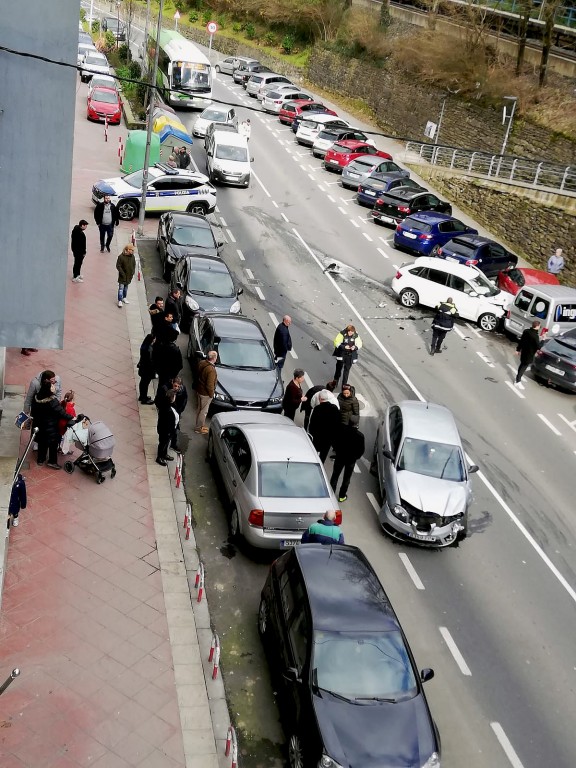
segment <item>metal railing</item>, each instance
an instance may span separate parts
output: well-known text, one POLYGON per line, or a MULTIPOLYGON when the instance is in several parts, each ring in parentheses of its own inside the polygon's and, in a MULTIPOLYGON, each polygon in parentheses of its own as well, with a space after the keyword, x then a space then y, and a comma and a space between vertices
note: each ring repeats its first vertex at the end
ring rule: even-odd
POLYGON ((509 182, 516 182, 536 188, 543 188, 566 192, 576 192, 576 166, 560 166, 549 162, 505 155, 496 155, 484 152, 416 142, 406 142, 406 154, 416 155, 429 164, 509 182))

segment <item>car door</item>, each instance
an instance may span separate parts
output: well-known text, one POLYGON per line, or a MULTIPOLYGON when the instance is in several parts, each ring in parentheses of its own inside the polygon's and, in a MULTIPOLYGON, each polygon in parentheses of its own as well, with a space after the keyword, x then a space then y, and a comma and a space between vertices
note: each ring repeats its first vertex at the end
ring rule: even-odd
POLYGON ((434 237, 435 245, 438 246, 442 246, 451 239, 454 235, 454 226, 455 222, 451 220, 447 220, 439 223, 437 227, 437 232, 434 237))
POLYGON ((393 459, 387 458, 382 453, 382 468, 381 472, 383 488, 388 500, 388 504, 392 505, 400 503, 396 474, 396 461, 402 440, 403 422, 401 410, 398 405, 393 405, 388 410, 386 416, 386 436, 383 448, 392 454, 393 459))
POLYGON ((510 260, 509 255, 504 247, 497 243, 491 243, 482 247, 480 251, 478 263, 479 268, 492 274, 506 268, 510 260))
POLYGON ((186 258, 182 258, 175 264, 172 276, 172 287, 180 287, 185 297, 188 280, 188 261, 186 258))
POLYGON ((450 295, 457 309, 459 316, 467 320, 477 321, 481 303, 473 286, 462 278, 456 275, 449 275, 449 281, 450 295))
POLYGON ((235 505, 242 530, 246 527, 249 514, 253 506, 253 496, 245 483, 254 464, 248 440, 240 428, 231 425, 225 428, 221 439, 222 451, 223 475, 230 501, 235 505))
POLYGON ((172 184, 171 178, 161 177, 154 180, 148 187, 146 197, 146 212, 157 211, 162 211, 171 210, 173 206, 168 203, 173 199, 169 195, 172 184))
POLYGON ((435 307, 441 301, 445 301, 448 296, 447 289, 447 285, 449 277, 449 273, 436 269, 430 268, 428 271, 427 279, 419 282, 423 287, 422 293, 419 290, 420 303, 426 306, 435 307))

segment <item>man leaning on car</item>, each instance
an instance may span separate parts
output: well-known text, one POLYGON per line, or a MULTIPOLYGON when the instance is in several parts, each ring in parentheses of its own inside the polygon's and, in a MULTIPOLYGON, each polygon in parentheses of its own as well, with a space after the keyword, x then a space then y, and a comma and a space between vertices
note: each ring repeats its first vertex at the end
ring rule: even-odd
POLYGON ((304 544, 309 543, 332 544, 344 544, 344 537, 339 526, 334 522, 336 515, 335 510, 328 510, 321 519, 309 526, 302 536, 301 543, 304 544))

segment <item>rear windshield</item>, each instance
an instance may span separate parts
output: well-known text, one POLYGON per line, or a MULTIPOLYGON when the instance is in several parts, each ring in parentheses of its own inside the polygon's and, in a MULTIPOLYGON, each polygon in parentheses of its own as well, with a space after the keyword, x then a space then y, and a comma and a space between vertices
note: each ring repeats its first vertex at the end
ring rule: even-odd
POLYGON ((459 253, 464 255, 468 258, 476 251, 476 247, 474 244, 466 242, 456 239, 451 241, 450 247, 454 252, 459 253))
POLYGON ((306 119, 301 122, 301 126, 307 128, 311 129, 318 130, 319 126, 319 124, 315 121, 310 119, 306 119))
POLYGON ((262 82, 263 78, 264 77, 260 76, 253 75, 251 79, 251 82, 254 83, 258 84, 258 83, 262 82))
POLYGON ((319 132, 318 139, 330 139, 335 141, 338 135, 339 135, 339 131, 332 129, 325 129, 319 132))
POLYGON ((288 460, 281 462, 268 462, 260 463, 260 490, 259 495, 263 497, 314 498, 323 498, 328 496, 327 488, 319 464, 298 462, 288 460))
POLYGON ((424 233, 429 233, 432 228, 430 224, 423 222, 411 217, 407 217, 404 222, 402 226, 404 228, 409 228, 409 229, 424 233))
POLYGON ((352 151, 347 147, 340 146, 336 144, 330 150, 335 153, 349 154, 352 151))
POLYGON ((374 159, 367 157, 362 158, 355 159, 350 165, 349 163, 348 169, 354 170, 358 170, 364 172, 368 169, 374 166, 374 159))
POLYGON ((269 91, 267 95, 267 98, 272 99, 272 100, 281 98, 287 96, 284 94, 279 93, 281 92, 275 91, 269 91))

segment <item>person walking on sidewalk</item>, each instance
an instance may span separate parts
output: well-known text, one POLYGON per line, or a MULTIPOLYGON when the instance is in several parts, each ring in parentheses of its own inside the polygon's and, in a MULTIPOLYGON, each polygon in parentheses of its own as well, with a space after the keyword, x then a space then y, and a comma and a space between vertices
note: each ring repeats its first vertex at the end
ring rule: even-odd
POLYGON ((273 342, 273 349, 275 357, 275 361, 278 368, 281 371, 285 363, 287 354, 292 350, 292 342, 289 327, 292 321, 290 316, 285 315, 277 327, 275 331, 273 342))
POLYGON ((294 370, 293 378, 286 387, 282 403, 283 415, 294 421, 296 412, 301 403, 306 401, 302 388, 302 384, 305 378, 305 373, 303 369, 298 368, 294 370))
POLYGON ((179 420, 179 416, 174 406, 176 394, 173 390, 169 389, 159 405, 158 410, 157 430, 158 436, 158 446, 156 463, 162 466, 166 466, 168 461, 172 461, 174 457, 168 453, 169 446, 175 443, 176 437, 176 430, 179 420))
POLYGON ((105 248, 109 252, 114 233, 114 227, 119 225, 119 217, 116 205, 113 204, 109 195, 105 195, 102 201, 96 204, 94 211, 94 219, 99 228, 100 238, 100 252, 103 253, 105 248))
POLYGON ((88 225, 87 220, 81 219, 78 224, 73 227, 71 234, 71 248, 74 258, 72 282, 83 282, 83 278, 81 275, 81 267, 86 254, 86 239, 85 230, 88 225))
POLYGON ((126 245, 121 253, 118 257, 116 264, 116 268, 118 272, 118 307, 122 308, 123 304, 129 304, 127 297, 128 287, 135 274, 136 264, 134 255, 135 251, 135 246, 131 244, 126 245))
POLYGON ((139 401, 141 404, 150 405, 154 404, 154 400, 149 397, 148 392, 149 386, 156 373, 152 360, 152 352, 155 341, 154 333, 151 333, 146 336, 141 345, 139 361, 137 365, 140 380, 139 383, 139 401))
POLYGON ((339 526, 335 523, 336 513, 334 510, 327 510, 321 519, 309 526, 302 536, 301 544, 311 543, 328 544, 328 545, 345 543, 343 534, 339 526))
POLYGON ((206 358, 199 363, 196 387, 197 408, 195 433, 208 434, 208 429, 205 425, 206 418, 209 408, 214 396, 217 382, 217 372, 215 366, 218 357, 217 352, 213 350, 208 352, 206 358))
POLYGON ((57 460, 57 452, 61 437, 59 426, 60 420, 72 421, 74 417, 67 413, 59 402, 55 393, 56 389, 55 385, 45 380, 32 402, 32 415, 34 427, 38 428, 37 439, 38 446, 37 463, 40 467, 48 460, 46 465, 52 469, 62 469, 57 460))
POLYGON ((547 264, 547 271, 551 274, 557 276, 561 273, 565 266, 565 261, 563 256, 563 252, 562 248, 557 248, 554 253, 549 257, 547 264))
POLYGON ((342 374, 342 385, 347 383, 351 367, 358 361, 358 351, 362 346, 362 341, 355 329, 354 325, 350 324, 338 334, 334 340, 334 350, 333 355, 337 360, 335 369, 334 380, 338 383, 342 374))
POLYGON ((526 387, 520 382, 527 369, 531 364, 537 352, 541 345, 539 330, 541 324, 539 320, 533 321, 530 329, 524 330, 516 348, 516 355, 520 355, 520 362, 515 381, 515 387, 522 389, 526 387))
POLYGON ((336 433, 333 443, 335 454, 334 466, 330 482, 332 489, 336 492, 337 483, 342 472, 344 472, 338 496, 339 503, 346 501, 349 486, 356 462, 363 456, 365 448, 365 439, 363 434, 358 428, 359 416, 351 416, 347 425, 342 425, 336 433))
POLYGON ((447 333, 453 329, 456 316, 457 316, 457 309, 450 296, 445 302, 441 302, 435 306, 436 313, 433 319, 432 326, 432 338, 430 354, 433 356, 436 352, 438 354, 442 352, 442 345, 447 333))

